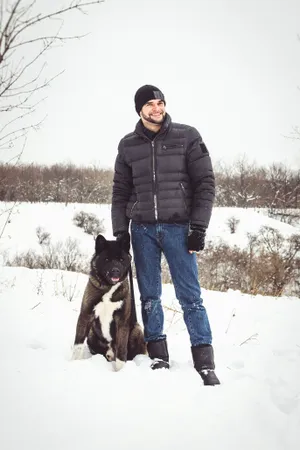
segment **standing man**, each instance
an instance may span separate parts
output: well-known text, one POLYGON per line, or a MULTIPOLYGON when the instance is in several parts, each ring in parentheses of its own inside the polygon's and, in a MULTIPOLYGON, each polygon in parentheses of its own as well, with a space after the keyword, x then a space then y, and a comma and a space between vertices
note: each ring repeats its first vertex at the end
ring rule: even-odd
POLYGON ((201 376, 205 385, 215 385, 220 383, 214 371, 215 367, 211 330, 206 310, 203 304, 198 277, 196 253, 204 249, 206 230, 210 220, 215 193, 215 184, 211 161, 208 151, 198 131, 193 127, 172 122, 171 117, 165 112, 166 102, 163 93, 156 86, 146 85, 138 89, 135 95, 135 108, 140 118, 134 131, 121 139, 115 164, 112 201, 112 220, 113 234, 118 238, 124 233, 128 233, 129 222, 131 221, 131 239, 141 300, 145 338, 149 355, 152 360, 152 369, 169 368, 169 357, 166 336, 163 332, 164 316, 161 301, 162 288, 161 279, 161 255, 163 251, 168 263, 177 298, 182 308, 184 320, 189 333, 194 366, 201 376))

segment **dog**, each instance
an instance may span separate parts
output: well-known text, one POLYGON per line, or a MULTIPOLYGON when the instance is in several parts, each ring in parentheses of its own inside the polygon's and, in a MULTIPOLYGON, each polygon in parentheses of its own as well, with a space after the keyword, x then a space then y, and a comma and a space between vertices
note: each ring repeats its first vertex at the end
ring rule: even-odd
POLYGON ((128 275, 131 264, 130 245, 130 238, 129 233, 125 233, 119 240, 114 241, 105 239, 104 235, 98 235, 95 241, 95 252, 92 258, 89 279, 83 295, 80 313, 78 318, 74 343, 72 359, 83 359, 86 340, 91 355, 102 354, 109 361, 114 361, 116 371, 120 370, 128 360, 132 360, 137 354, 146 354, 146 346, 142 329, 137 321, 135 311, 132 304, 128 280, 128 275))

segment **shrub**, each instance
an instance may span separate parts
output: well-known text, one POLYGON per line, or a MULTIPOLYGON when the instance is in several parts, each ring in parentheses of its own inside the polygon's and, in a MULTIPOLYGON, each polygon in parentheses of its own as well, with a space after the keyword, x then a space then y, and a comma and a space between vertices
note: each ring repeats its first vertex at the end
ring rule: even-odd
POLYGON ((75 272, 89 273, 89 262, 84 258, 82 253, 79 248, 76 239, 69 238, 64 242, 57 242, 55 245, 50 242, 46 245, 42 245, 42 251, 41 253, 31 250, 15 255, 12 259, 8 258, 6 265, 10 266, 27 267, 33 269, 57 269, 75 272))
POLYGON ((233 216, 227 220, 227 224, 232 235, 233 234, 236 232, 238 224, 239 224, 240 220, 233 216))
POLYGON ((76 226, 83 229, 86 234, 93 235, 95 238, 99 233, 103 233, 105 230, 103 223, 103 218, 101 221, 97 218, 95 214, 91 213, 87 213, 83 211, 80 211, 74 215, 73 222, 76 226))
POLYGON ((200 283, 207 289, 225 291, 229 289, 239 290, 245 293, 279 296, 283 294, 290 295, 300 295, 300 287, 297 281, 299 276, 300 260, 300 235, 295 235, 285 238, 275 229, 268 227, 262 227, 257 235, 248 235, 248 245, 246 249, 232 248, 224 243, 214 246, 210 243, 207 244, 205 251, 198 255, 200 283))
POLYGON ((36 234, 38 238, 38 241, 40 245, 49 245, 51 238, 51 234, 43 229, 43 228, 39 226, 39 227, 36 228, 36 234))

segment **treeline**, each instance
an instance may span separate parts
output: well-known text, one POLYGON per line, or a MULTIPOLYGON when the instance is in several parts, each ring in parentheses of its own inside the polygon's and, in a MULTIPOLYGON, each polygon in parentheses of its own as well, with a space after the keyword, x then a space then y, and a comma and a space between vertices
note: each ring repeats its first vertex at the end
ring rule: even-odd
MULTIPOLYGON (((43 166, 32 164, 27 164, 12 165, 0 163, 0 201, 56 202, 73 203, 111 203, 113 171, 96 167, 80 167, 70 164, 57 164, 50 166, 43 166)), ((282 164, 274 164, 268 167, 260 167, 242 160, 230 165, 216 164, 214 169, 216 178, 216 206, 231 207, 244 207, 267 208, 271 210, 300 208, 300 168, 294 170, 282 164)))
POLYGON ((217 206, 268 208, 273 210, 278 209, 300 208, 300 167, 292 169, 282 164, 273 164, 267 167, 260 167, 254 164, 249 164, 242 159, 230 166, 218 164, 215 169, 217 190, 216 201, 217 206))
POLYGON ((41 202, 87 203, 109 203, 111 198, 113 171, 107 170, 96 167, 80 167, 70 164, 57 164, 49 166, 19 164, 17 165, 0 164, 0 201, 41 202))

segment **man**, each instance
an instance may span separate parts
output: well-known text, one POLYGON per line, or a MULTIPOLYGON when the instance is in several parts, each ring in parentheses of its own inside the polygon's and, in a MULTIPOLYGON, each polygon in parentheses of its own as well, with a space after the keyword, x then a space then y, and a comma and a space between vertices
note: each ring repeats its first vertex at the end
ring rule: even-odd
POLYGON ((152 369, 169 368, 169 357, 166 336, 163 332, 164 316, 161 301, 161 255, 163 251, 168 263, 177 298, 182 308, 184 320, 190 337, 194 366, 201 376, 205 385, 215 385, 220 383, 214 371, 215 367, 210 325, 202 299, 198 276, 196 253, 204 249, 206 230, 210 220, 215 191, 214 176, 208 151, 198 131, 193 127, 172 122, 165 109, 166 103, 163 93, 156 86, 146 85, 138 89, 135 95, 135 107, 140 119, 136 126, 135 131, 127 135, 120 141, 115 167, 112 202, 112 218, 113 234, 118 238, 124 233, 128 233, 129 222, 131 221, 131 235, 138 285, 140 290, 145 338, 149 355, 152 360, 152 369))

